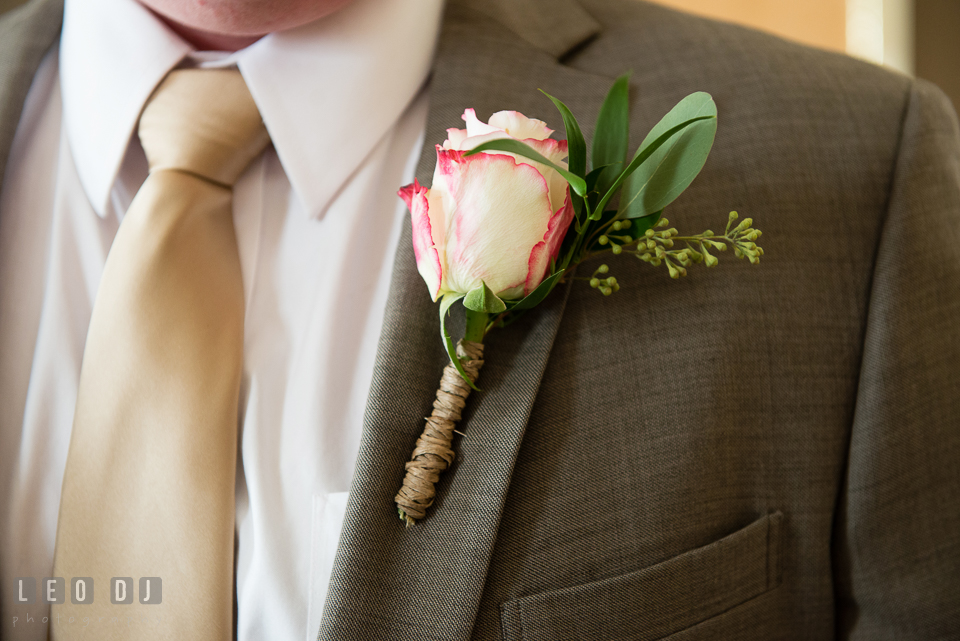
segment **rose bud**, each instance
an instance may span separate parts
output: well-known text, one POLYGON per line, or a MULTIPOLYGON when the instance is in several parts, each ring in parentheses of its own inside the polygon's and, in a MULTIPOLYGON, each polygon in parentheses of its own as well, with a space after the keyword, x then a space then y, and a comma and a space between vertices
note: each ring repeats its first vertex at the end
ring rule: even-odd
POLYGON ((547 138, 553 132, 541 121, 528 118, 515 111, 502 111, 492 115, 488 125, 478 120, 473 109, 467 109, 463 116, 467 129, 447 129, 448 139, 437 147, 437 162, 432 187, 427 189, 415 181, 398 192, 411 210, 414 247, 418 269, 435 301, 447 293, 466 293, 484 283, 501 298, 511 300, 522 298, 536 288, 546 276, 551 260, 557 258, 562 241, 574 215, 567 181, 553 168, 511 153, 490 151, 464 156, 464 152, 492 139, 512 138, 524 142, 552 162, 566 169, 567 142, 547 138))

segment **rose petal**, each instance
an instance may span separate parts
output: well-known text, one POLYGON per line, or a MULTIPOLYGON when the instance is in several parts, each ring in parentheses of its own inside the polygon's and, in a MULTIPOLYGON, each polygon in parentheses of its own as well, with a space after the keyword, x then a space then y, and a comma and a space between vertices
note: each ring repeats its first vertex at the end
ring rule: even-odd
MULTIPOLYGON (((500 130, 496 130, 486 134, 466 137, 460 144, 459 150, 464 151, 468 151, 478 146, 483 143, 494 140, 503 139, 510 139, 510 136, 500 130)), ((493 151, 485 151, 480 153, 503 154, 516 158, 515 154, 507 152, 493 151)))
POLYGON ((410 209, 411 215, 413 244, 418 270, 427 285, 433 300, 436 301, 440 296, 443 273, 441 255, 443 244, 435 241, 434 227, 431 223, 431 214, 438 219, 437 231, 442 232, 442 211, 437 211, 438 202, 430 203, 427 190, 415 179, 414 183, 401 188, 398 193, 410 209))
POLYGON ((466 122, 467 133, 469 137, 482 135, 502 130, 484 123, 477 118, 475 110, 471 108, 467 108, 461 118, 466 122))
POLYGON ((551 259, 557 259, 562 245, 563 240, 573 220, 575 213, 568 189, 564 204, 555 214, 551 219, 548 225, 548 230, 544 238, 548 246, 548 253, 551 259))
POLYGON ((447 291, 467 292, 484 282, 496 293, 500 294, 524 285, 527 279, 531 249, 543 240, 554 212, 550 209, 548 183, 535 168, 525 163, 518 164, 510 156, 498 154, 479 154, 467 157, 454 157, 455 152, 442 152, 447 155, 442 170, 439 161, 434 187, 439 176, 449 197, 443 201, 447 216, 444 286, 447 291))
POLYGON ((546 271, 549 266, 549 256, 546 242, 541 241, 535 245, 531 251, 528 261, 528 271, 524 286, 524 297, 532 292, 543 280, 546 274, 546 271))
POLYGON ((467 137, 467 129, 447 128, 447 138, 443 144, 443 148, 446 149, 463 150, 462 143, 467 137))
MULTIPOLYGON (((547 180, 550 187, 551 210, 555 211, 562 207, 568 191, 568 183, 560 174, 551 168, 540 163, 526 159, 520 161, 531 164, 541 172, 547 180)), ((522 142, 529 145, 552 162, 566 169, 569 165, 565 160, 568 154, 567 149, 567 141, 557 141, 552 139, 540 140, 527 139, 522 142)))
POLYGON ((525 282, 524 295, 531 293, 543 280, 547 275, 547 271, 551 260, 558 258, 562 242, 575 214, 569 192, 564 204, 551 218, 543 240, 533 247, 528 262, 528 272, 525 282))
POLYGON ((490 126, 506 131, 511 137, 520 140, 530 139, 539 140, 547 139, 553 132, 544 122, 536 119, 529 118, 516 111, 501 111, 493 114, 488 121, 490 126))

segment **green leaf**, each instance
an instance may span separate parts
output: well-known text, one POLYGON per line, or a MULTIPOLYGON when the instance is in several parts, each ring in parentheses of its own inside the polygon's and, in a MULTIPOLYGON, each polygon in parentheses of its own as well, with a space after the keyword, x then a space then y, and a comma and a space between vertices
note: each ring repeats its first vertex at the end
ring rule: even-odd
POLYGON ((510 311, 518 311, 530 309, 539 304, 552 290, 563 275, 566 270, 560 270, 543 280, 537 288, 527 296, 509 307, 510 311))
POLYGON ((480 144, 463 155, 468 156, 485 151, 501 151, 513 153, 548 166, 556 170, 570 184, 571 188, 577 195, 582 196, 586 193, 586 185, 584 179, 557 165, 552 162, 528 145, 520 141, 512 139, 497 139, 480 144))
POLYGON ((456 354, 456 345, 446 329, 445 320, 451 306, 458 301, 464 298, 464 294, 456 293, 447 293, 442 297, 440 307, 440 318, 441 336, 447 352, 450 359, 463 379, 475 390, 480 391, 469 378, 456 354))
POLYGON ((594 208, 601 197, 597 190, 597 183, 602 173, 609 167, 622 165, 624 163, 617 163, 617 165, 605 165, 595 168, 586 175, 585 180, 587 187, 587 195, 586 200, 593 208, 589 220, 599 220, 602 212, 594 208))
POLYGON ((624 181, 649 157, 675 134, 693 123, 716 118, 715 116, 700 116, 686 121, 673 127, 662 134, 647 147, 643 149, 638 153, 627 167, 619 176, 597 205, 596 210, 601 211, 621 186, 624 181))
MULTIPOLYGON (((612 165, 605 165, 595 168, 586 175, 585 180, 587 187, 589 193, 597 191, 597 183, 602 172, 612 165)), ((617 164, 622 166, 622 162, 617 164)))
POLYGON ((506 310, 506 304, 489 289, 485 282, 481 281, 481 285, 468 292, 463 302, 464 306, 468 309, 478 312, 493 314, 502 312, 506 310))
POLYGON ((651 130, 638 149, 637 154, 665 132, 677 124, 699 116, 713 116, 713 118, 695 123, 676 134, 652 154, 624 181, 619 210, 623 218, 637 218, 662 210, 680 195, 698 175, 704 165, 712 147, 717 127, 717 108, 711 96, 703 92, 697 92, 684 98, 651 130))
POLYGON ((584 176, 586 172, 586 144, 582 132, 576 119, 567 106, 560 100, 541 90, 555 105, 560 112, 564 123, 566 139, 568 143, 568 168, 570 172, 578 176, 584 176))
MULTIPOLYGON (((576 119, 570 110, 563 102, 540 89, 540 91, 552 101, 560 112, 564 123, 565 135, 568 145, 568 170, 575 175, 582 177, 586 174, 586 144, 582 132, 576 119)), ((581 215, 583 208, 583 196, 574 193, 571 198, 577 218, 581 215)))
MULTIPOLYGON (((605 165, 614 165, 626 162, 629 140, 629 82, 630 72, 618 77, 611 87, 599 112, 593 139, 591 156, 592 166, 596 168, 605 165)), ((600 193, 605 193, 614 180, 616 173, 611 169, 601 173, 598 185, 600 193)))

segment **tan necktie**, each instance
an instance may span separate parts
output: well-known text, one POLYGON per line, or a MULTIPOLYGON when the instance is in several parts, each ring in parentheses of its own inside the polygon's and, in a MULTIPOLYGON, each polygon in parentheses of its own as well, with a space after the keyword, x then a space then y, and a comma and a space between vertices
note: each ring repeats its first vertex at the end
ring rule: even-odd
MULTIPOLYGON (((53 576, 65 577, 66 603, 52 607, 51 639, 230 639, 232 632, 236 444, 243 341, 244 294, 231 208, 233 182, 269 141, 261 117, 238 71, 189 69, 172 71, 153 94, 140 119, 139 134, 151 171, 129 208, 111 248, 94 305, 81 370, 77 404, 62 491, 53 576), (161 604, 143 604, 140 577, 159 577, 162 581, 161 604), (132 578, 131 605, 110 604, 125 591, 110 584, 113 577, 132 578), (83 593, 72 577, 93 577, 93 604, 72 604, 83 593)), ((151 599, 156 601, 160 585, 153 581, 151 599)))

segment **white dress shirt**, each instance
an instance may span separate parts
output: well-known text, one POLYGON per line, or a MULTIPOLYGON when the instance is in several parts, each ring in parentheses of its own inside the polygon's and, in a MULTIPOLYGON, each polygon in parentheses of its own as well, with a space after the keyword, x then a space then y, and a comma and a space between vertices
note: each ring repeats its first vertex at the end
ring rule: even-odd
MULTIPOLYGON (((134 0, 67 0, 61 44, 45 58, 30 90, 0 191, 0 594, 0 638, 46 640, 48 607, 16 603, 15 577, 50 577, 61 488, 86 333, 104 262, 125 210, 147 174, 146 160, 135 134, 139 113, 157 83, 177 64, 236 65, 244 76, 273 141, 235 186, 234 213, 246 298, 244 370, 240 402, 240 444, 236 498, 238 639, 315 639, 356 457, 397 240, 406 214, 396 188, 412 180, 421 148, 426 112, 425 91, 443 0, 357 0, 332 16, 294 30, 273 34, 234 54, 198 53, 134 0)), ((106 586, 95 586, 96 598, 107 598, 106 586)))

